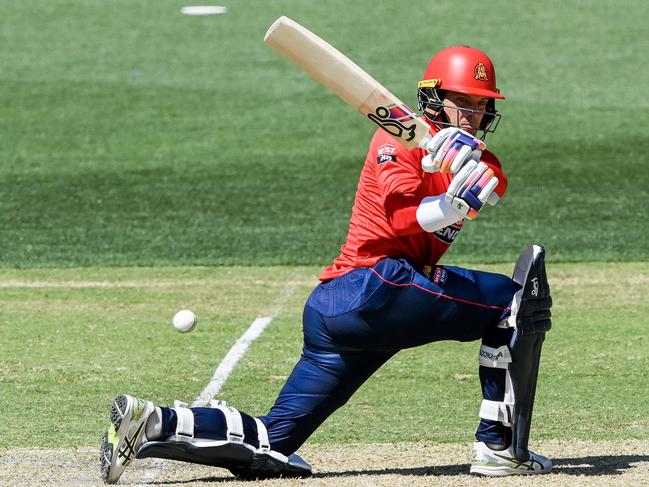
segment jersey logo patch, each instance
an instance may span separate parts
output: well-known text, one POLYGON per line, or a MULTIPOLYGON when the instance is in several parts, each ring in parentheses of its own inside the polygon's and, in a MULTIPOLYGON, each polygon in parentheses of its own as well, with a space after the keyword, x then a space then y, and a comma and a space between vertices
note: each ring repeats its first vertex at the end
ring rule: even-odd
POLYGON ((437 267, 436 266, 435 271, 433 278, 433 282, 436 284, 443 284, 446 282, 447 278, 447 270, 442 267, 437 267))
POLYGON ((453 243, 462 228, 463 220, 461 222, 445 227, 435 232, 434 233, 435 237, 445 243, 449 245, 453 243))
POLYGON ((381 164, 387 162, 396 162, 397 158, 397 148, 389 144, 385 144, 378 148, 377 164, 381 164))

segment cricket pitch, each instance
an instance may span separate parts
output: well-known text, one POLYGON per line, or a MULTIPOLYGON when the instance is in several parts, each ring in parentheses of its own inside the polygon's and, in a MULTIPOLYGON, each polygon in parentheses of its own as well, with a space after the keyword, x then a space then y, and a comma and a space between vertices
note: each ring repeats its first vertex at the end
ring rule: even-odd
MULTIPOLYGON (((224 484, 234 487, 245 486, 364 486, 416 486, 420 485, 469 486, 493 485, 493 479, 468 476, 470 446, 459 444, 402 444, 316 445, 305 447, 299 452, 314 465, 314 477, 309 479, 281 479, 261 481, 237 481, 225 470, 212 467, 151 459, 137 461, 128 467, 118 485, 139 486, 184 486, 189 484, 197 486, 224 484)), ((550 441, 533 444, 535 450, 554 459, 554 470, 551 474, 524 478, 525 485, 565 485, 578 486, 647 485, 649 481, 649 442, 636 440, 611 442, 550 441)), ((98 449, 84 448, 80 449, 20 449, 0 451, 0 486, 50 485, 55 486, 84 486, 103 485, 99 476, 98 449)), ((520 485, 521 477, 508 477, 498 481, 499 486, 520 485)))

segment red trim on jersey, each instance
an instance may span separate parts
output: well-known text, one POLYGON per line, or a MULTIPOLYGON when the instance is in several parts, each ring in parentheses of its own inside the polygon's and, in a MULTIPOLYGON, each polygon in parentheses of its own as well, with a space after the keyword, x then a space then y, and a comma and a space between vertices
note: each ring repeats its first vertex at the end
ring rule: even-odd
POLYGON ((507 311, 511 309, 511 307, 501 307, 493 305, 489 305, 466 300, 459 298, 453 297, 446 294, 436 292, 424 287, 417 284, 411 283, 395 283, 385 278, 377 272, 374 268, 370 268, 371 271, 384 282, 391 285, 398 287, 414 287, 428 293, 445 298, 450 300, 457 301, 462 303, 484 308, 500 310, 507 311))

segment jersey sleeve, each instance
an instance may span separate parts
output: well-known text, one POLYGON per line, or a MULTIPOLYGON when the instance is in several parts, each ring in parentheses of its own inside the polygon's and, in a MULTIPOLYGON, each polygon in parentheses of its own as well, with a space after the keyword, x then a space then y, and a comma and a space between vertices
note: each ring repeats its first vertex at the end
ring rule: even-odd
POLYGON ((368 158, 376 163, 376 175, 382 204, 392 195, 401 194, 414 194, 421 185, 421 163, 407 148, 392 139, 388 140, 383 136, 371 144, 368 158))
POLYGON ((394 233, 398 236, 402 236, 425 232, 417 222, 416 214, 417 208, 425 195, 419 194, 422 183, 422 174, 421 163, 416 154, 380 131, 376 133, 369 150, 367 162, 376 164, 376 179, 381 203, 384 207, 387 219, 394 233))

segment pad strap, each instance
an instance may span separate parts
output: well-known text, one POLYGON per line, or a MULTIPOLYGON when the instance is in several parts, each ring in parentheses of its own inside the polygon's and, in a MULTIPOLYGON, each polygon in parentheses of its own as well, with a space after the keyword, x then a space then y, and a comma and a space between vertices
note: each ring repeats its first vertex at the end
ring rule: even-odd
POLYGON ((194 437, 194 416, 192 410, 187 407, 187 404, 175 402, 173 408, 176 414, 177 421, 176 422, 176 437, 177 441, 183 441, 190 442, 194 437))
POLYGON ((227 427, 226 438, 231 443, 243 444, 244 440, 244 436, 243 423, 241 415, 237 409, 229 406, 224 401, 212 400, 210 403, 211 407, 220 410, 224 415, 227 427))
POLYGON ((481 418, 500 422, 507 426, 511 426, 513 415, 513 404, 509 404, 504 402, 487 400, 483 398, 479 414, 481 418))
POLYGON ((508 369, 509 365, 512 361, 511 354, 508 347, 504 345, 498 348, 493 348, 482 344, 479 353, 479 365, 491 368, 508 369))
POLYGON ((507 426, 512 426, 515 399, 509 367, 512 362, 511 354, 508 345, 503 345, 497 348, 490 347, 482 344, 479 353, 479 365, 485 367, 505 370, 505 389, 503 401, 496 401, 485 399, 482 400, 481 406, 479 414, 481 418, 500 422, 507 426))
POLYGON ((267 454, 270 452, 270 447, 268 435, 267 430, 265 426, 261 420, 256 417, 254 417, 255 422, 257 426, 257 432, 259 444, 259 452, 267 454))

